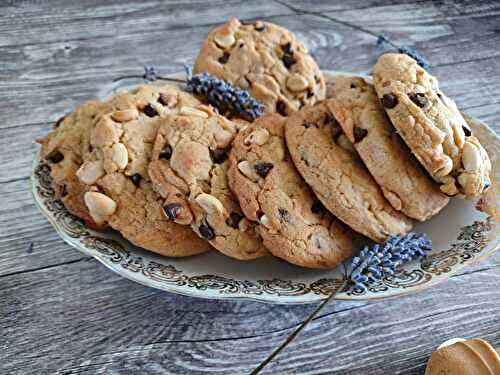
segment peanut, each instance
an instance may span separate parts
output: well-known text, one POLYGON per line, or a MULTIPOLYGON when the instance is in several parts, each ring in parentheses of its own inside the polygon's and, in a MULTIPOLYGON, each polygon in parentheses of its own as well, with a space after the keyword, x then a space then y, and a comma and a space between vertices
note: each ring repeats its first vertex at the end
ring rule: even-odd
POLYGON ((203 193, 198 195, 195 199, 202 209, 209 214, 216 213, 222 214, 224 212, 224 208, 222 204, 218 199, 211 195, 209 194, 203 193))
POLYGON ((94 161, 88 161, 81 165, 79 169, 77 170, 76 175, 80 181, 87 185, 92 185, 100 178, 104 175, 104 169, 102 160, 96 160, 94 161))
POLYGON ((119 169, 125 169, 128 163, 128 153, 127 149, 124 144, 120 143, 117 143, 112 146, 112 159, 113 161, 119 169))

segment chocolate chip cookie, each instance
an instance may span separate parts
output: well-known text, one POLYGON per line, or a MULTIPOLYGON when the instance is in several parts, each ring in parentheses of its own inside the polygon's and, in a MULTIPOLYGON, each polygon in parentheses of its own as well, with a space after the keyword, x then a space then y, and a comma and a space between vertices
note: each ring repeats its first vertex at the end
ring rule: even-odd
POLYGON ((324 208, 301 178, 294 166, 285 146, 284 132, 285 118, 277 114, 271 114, 261 118, 241 131, 234 140, 229 159, 230 165, 228 173, 230 185, 237 197, 244 213, 251 221, 260 223, 258 230, 262 237, 265 245, 273 255, 300 266, 315 268, 332 268, 352 255, 352 243, 349 229, 336 219, 324 208))
POLYGON ((328 108, 327 103, 324 101, 313 106, 308 106, 289 117, 285 127, 286 139, 291 156, 300 174, 311 187, 325 207, 337 217, 356 231, 378 242, 383 242, 390 235, 404 234, 411 229, 411 221, 403 214, 393 209, 391 205, 385 199, 379 187, 362 163, 348 138, 343 134, 340 126, 328 108))
POLYGON ((118 108, 128 101, 128 94, 121 93, 114 96, 105 102, 89 101, 84 103, 73 112, 60 118, 56 123, 53 131, 38 142, 42 145, 40 156, 49 163, 51 169, 52 183, 56 196, 72 214, 84 220, 87 226, 97 229, 103 229, 107 223, 96 223, 90 215, 84 201, 83 196, 88 190, 88 185, 82 183, 75 174, 83 162, 84 155, 88 153, 88 139, 91 128, 96 120, 101 114, 118 108))
POLYGON ((203 44, 194 65, 194 73, 206 72, 220 78, 230 82, 243 89, 248 90, 251 95, 263 103, 267 113, 277 112, 285 116, 307 104, 312 104, 325 97, 325 84, 323 76, 317 65, 304 46, 293 33, 281 27, 268 22, 258 21, 250 23, 243 23, 233 17, 227 22, 210 32, 203 44))
POLYGON ((439 88, 437 79, 428 73, 407 55, 390 53, 381 56, 374 67, 373 72, 374 86, 381 101, 394 126, 416 157, 428 172, 440 185, 441 190, 449 196, 461 193, 469 197, 479 196, 490 184, 491 163, 486 152, 472 132, 453 101, 444 95, 439 88))
POLYGON ((133 244, 166 256, 186 256, 205 252, 210 248, 206 243, 195 236, 189 229, 168 221, 163 215, 161 198, 152 188, 146 169, 151 157, 152 144, 157 133, 159 117, 177 111, 185 104, 199 103, 197 99, 173 86, 142 86, 135 90, 112 97, 107 104, 107 110, 89 124, 80 136, 80 165, 74 174, 85 187, 83 201, 88 213, 94 222, 102 226, 107 225, 118 231, 133 244))
POLYGON ((152 161, 149 166, 149 173, 155 189, 164 199, 163 208, 166 218, 179 224, 190 225, 195 232, 224 254, 241 260, 254 259, 268 254, 255 228, 256 225, 244 217, 235 197, 228 187, 227 176, 229 147, 237 131, 237 125, 214 111, 211 107, 202 105, 187 107, 183 107, 177 115, 173 115, 161 120, 161 124, 154 144, 152 161))
POLYGON ((380 187, 385 197, 395 209, 414 219, 424 221, 436 214, 448 203, 449 198, 440 191, 439 187, 425 172, 397 134, 387 118, 373 87, 362 78, 358 77, 338 77, 332 81, 331 99, 326 102, 329 108, 358 153, 369 171, 380 187))

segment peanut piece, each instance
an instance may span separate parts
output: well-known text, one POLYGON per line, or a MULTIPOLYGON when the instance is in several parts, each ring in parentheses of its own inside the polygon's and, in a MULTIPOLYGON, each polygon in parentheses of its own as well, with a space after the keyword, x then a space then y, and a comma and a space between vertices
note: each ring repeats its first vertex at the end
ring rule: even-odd
POLYGON ((258 181, 259 177, 255 171, 253 167, 252 163, 251 163, 247 161, 243 161, 238 164, 238 168, 241 173, 251 180, 255 182, 258 181))
POLYGON ((128 163, 128 153, 127 149, 124 144, 120 143, 117 143, 112 146, 112 160, 116 165, 119 169, 125 169, 128 163))
POLYGON ((209 194, 203 193, 198 195, 195 199, 202 209, 209 214, 216 213, 223 214, 224 210, 222 203, 216 198, 209 194))
POLYGON ((264 145, 266 143, 270 136, 269 132, 264 128, 258 128, 258 129, 249 134, 244 140, 244 144, 248 145, 252 144, 256 144, 260 146, 264 145))
POLYGON ((90 191, 85 193, 84 197, 84 201, 89 211, 90 215, 94 218, 98 218, 101 223, 103 219, 113 214, 116 210, 117 206, 115 202, 110 198, 102 193, 90 191))
POLYGON ((236 42, 235 38, 233 34, 228 34, 224 35, 220 34, 219 35, 215 35, 214 40, 216 44, 223 48, 228 48, 232 46, 236 42))
POLYGON ((112 113, 111 112, 111 117, 114 121, 119 122, 125 122, 134 120, 138 118, 139 114, 138 110, 135 108, 131 108, 126 110, 116 111, 112 113))
POLYGON ((286 82, 286 86, 291 90, 295 92, 303 91, 304 90, 308 87, 308 83, 306 79, 302 76, 299 74, 293 74, 288 78, 286 82))
POLYGON ((203 118, 208 118, 208 114, 205 112, 191 107, 183 106, 180 110, 180 114, 183 115, 191 116, 195 116, 203 118))
POLYGON ((465 170, 469 172, 474 172, 480 170, 481 160, 481 156, 479 150, 473 144, 469 142, 465 142, 463 147, 462 162, 465 170))
POLYGON ((80 181, 87 185, 92 185, 100 178, 104 175, 104 169, 102 160, 96 160, 94 161, 88 161, 82 164, 78 170, 77 169, 76 175, 80 181))
POLYGON ((269 219, 266 215, 262 215, 259 219, 260 224, 264 225, 264 226, 268 227, 270 223, 269 224, 269 219))

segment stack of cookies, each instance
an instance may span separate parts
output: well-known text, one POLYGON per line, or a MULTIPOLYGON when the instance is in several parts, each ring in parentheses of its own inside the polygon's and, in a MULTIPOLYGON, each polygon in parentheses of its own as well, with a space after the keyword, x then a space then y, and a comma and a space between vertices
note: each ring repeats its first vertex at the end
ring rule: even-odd
POLYGON ((233 18, 208 34, 194 65, 194 73, 206 73, 225 80, 244 90, 264 105, 264 115, 251 123, 212 106, 178 86, 145 85, 128 92, 119 93, 102 102, 90 101, 57 122, 53 131, 42 141, 41 157, 50 165, 56 195, 70 211, 95 229, 113 228, 135 245, 166 256, 183 257, 201 253, 213 248, 230 257, 245 260, 272 255, 297 265, 313 268, 331 268, 353 255, 353 236, 357 233, 381 243, 391 235, 403 235, 411 229, 413 220, 426 221, 447 206, 450 196, 477 197, 489 186, 490 161, 453 102, 439 90, 437 80, 406 55, 388 54, 381 56, 373 69, 373 83, 359 77, 338 77, 331 81, 327 90, 324 77, 305 47, 290 31, 267 22, 244 23, 233 18))

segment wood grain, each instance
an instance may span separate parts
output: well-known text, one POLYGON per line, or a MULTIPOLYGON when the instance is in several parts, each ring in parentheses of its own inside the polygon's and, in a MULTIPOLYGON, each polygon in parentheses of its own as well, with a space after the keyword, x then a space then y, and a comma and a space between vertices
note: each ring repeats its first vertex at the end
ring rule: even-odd
MULTIPOLYGON (((37 373, 40 365, 48 373, 120 373, 124 371, 155 373, 208 373, 213 370, 224 374, 247 373, 303 319, 311 308, 307 306, 279 306, 250 302, 216 302, 177 296, 143 287, 112 274, 94 260, 90 260, 1 278, 0 289, 2 331, 7 340, 2 351, 3 370, 12 373, 16 369, 23 374, 37 373)), ((288 349, 263 373, 325 373, 334 368, 339 372, 384 374, 420 370, 432 348, 459 332, 464 337, 479 335, 493 342, 500 341, 499 324, 500 292, 498 288, 485 289, 485 285, 499 285, 500 275, 498 266, 488 270, 455 277, 449 281, 425 292, 396 299, 368 303, 338 302, 328 307, 288 349)))
MULTIPOLYGON (((6 1, 0 3, 0 130, 0 322, 1 373, 18 374, 171 374, 194 374, 199 373, 246 374, 306 318, 313 306, 279 306, 248 302, 216 302, 183 297, 146 288, 111 273, 100 264, 65 245, 35 207, 29 189, 30 166, 37 147, 34 140, 46 133, 60 115, 75 108, 81 101, 99 96, 112 79, 123 74, 141 73, 143 64, 154 64, 166 73, 181 70, 184 63, 192 64, 204 35, 215 25, 234 15, 245 19, 264 18, 293 30, 304 41, 322 68, 368 73, 379 54, 389 49, 376 46, 376 34, 384 33, 397 43, 410 45, 432 62, 431 71, 441 79, 442 89, 455 99, 460 107, 500 131, 499 19, 500 5, 497 1, 422 1, 406 2, 391 0, 320 1, 316 0, 200 1, 119 0, 72 2, 61 0, 6 1)), ((446 283, 416 295, 369 303, 337 302, 322 313, 299 339, 270 365, 264 373, 337 374, 422 374, 430 350, 449 337, 483 337, 500 347, 500 289, 500 252, 486 261, 469 268, 446 283)))

